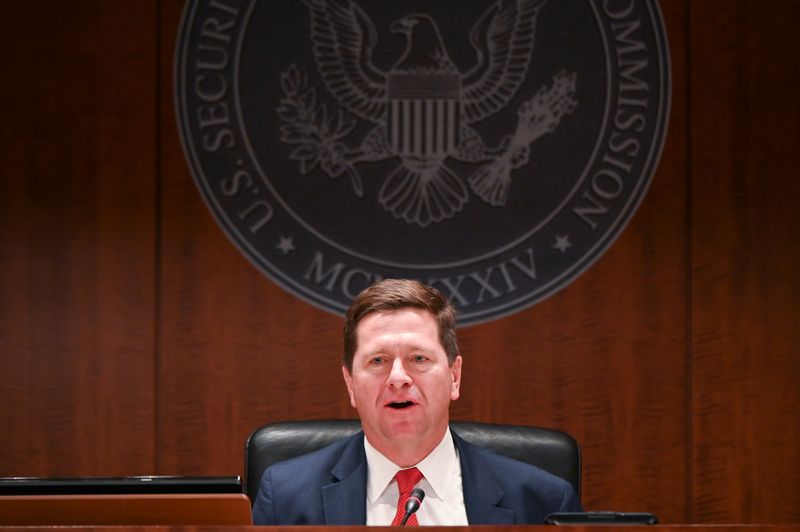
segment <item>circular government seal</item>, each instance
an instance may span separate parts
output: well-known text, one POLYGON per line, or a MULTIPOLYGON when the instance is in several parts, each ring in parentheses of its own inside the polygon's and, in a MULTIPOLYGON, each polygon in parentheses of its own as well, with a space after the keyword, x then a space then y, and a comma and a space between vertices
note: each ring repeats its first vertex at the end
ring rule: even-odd
POLYGON ((376 280, 391 277, 416 278, 447 292, 459 309, 461 325, 495 319, 526 308, 567 285, 597 259, 617 237, 641 201, 657 164, 665 136, 670 94, 668 53, 662 18, 655 0, 429 0, 191 0, 186 7, 177 44, 175 82, 177 115, 184 149, 198 188, 226 234, 259 269, 288 291, 321 308, 342 314, 359 291, 376 280))

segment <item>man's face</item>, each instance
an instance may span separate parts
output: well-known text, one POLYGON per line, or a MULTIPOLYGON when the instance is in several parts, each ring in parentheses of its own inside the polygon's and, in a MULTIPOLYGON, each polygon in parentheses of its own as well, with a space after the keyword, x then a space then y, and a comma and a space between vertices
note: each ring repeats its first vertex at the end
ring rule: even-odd
POLYGON ((358 411, 366 437, 374 447, 391 459, 395 454, 391 449, 402 449, 424 457, 443 437, 449 418, 449 402, 459 397, 462 357, 457 357, 452 366, 448 364, 446 353, 439 340, 438 325, 431 312, 411 308, 370 314, 361 320, 357 327, 357 348, 354 354, 352 374, 343 366, 343 372, 352 404, 358 411))

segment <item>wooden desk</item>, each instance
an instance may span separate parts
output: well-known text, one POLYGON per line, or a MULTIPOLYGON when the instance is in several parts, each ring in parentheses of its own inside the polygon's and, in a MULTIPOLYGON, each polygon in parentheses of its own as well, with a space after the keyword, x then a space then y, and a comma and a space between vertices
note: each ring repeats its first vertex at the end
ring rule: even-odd
POLYGON ((252 525, 252 517, 249 499, 243 494, 125 494, 121 495, 46 495, 24 496, 0 496, 0 526, 63 525, 77 526, 106 525, 195 525, 252 525))
MULTIPOLYGON (((621 530, 625 532, 752 532, 763 530, 770 532, 800 532, 800 525, 774 525, 764 524, 742 525, 715 525, 711 524, 691 525, 680 524, 676 525, 628 526, 613 527, 603 526, 550 526, 546 525, 534 526, 525 525, 513 526, 481 525, 469 527, 421 527, 427 532, 599 532, 614 530, 621 530)), ((254 532, 261 530, 272 532, 389 532, 398 529, 387 527, 343 526, 313 526, 291 527, 284 526, 268 527, 238 526, 224 526, 225 532, 254 532)), ((212 526, 169 526, 165 527, 145 526, 120 526, 79 527, 75 530, 85 529, 100 532, 219 532, 221 528, 212 526)), ((25 532, 53 532, 53 527, 26 527, 25 532)))

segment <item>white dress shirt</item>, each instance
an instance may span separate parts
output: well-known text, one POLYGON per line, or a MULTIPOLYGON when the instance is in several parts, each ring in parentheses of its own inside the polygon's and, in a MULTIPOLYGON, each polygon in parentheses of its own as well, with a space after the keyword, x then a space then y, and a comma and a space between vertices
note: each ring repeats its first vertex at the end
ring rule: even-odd
MULTIPOLYGON (((419 526, 468 526, 463 494, 460 461, 448 426, 442 441, 420 462, 416 466, 425 477, 416 485, 425 491, 425 499, 416 514, 419 526)), ((366 525, 375 526, 390 526, 396 513, 399 493, 394 476, 402 468, 393 463, 373 447, 365 436, 364 443, 368 469, 367 476, 366 525)))

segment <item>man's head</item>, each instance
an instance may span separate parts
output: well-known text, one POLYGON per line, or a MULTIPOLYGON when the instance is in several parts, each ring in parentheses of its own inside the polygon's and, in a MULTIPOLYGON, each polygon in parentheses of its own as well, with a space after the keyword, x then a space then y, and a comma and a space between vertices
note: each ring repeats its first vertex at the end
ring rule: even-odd
POLYGON ((352 372, 353 357, 357 347, 357 329, 359 322, 369 314, 407 308, 412 308, 429 311, 436 321, 440 342, 447 355, 448 361, 451 365, 459 354, 455 329, 455 310, 450 302, 437 290, 414 280, 400 279, 388 279, 376 283, 361 292, 354 300, 347 313, 344 328, 344 346, 343 365, 352 372))
POLYGON ((387 280, 373 285, 358 296, 348 312, 345 328, 345 354, 342 370, 352 405, 358 410, 364 432, 369 442, 385 456, 401 467, 414 465, 423 458, 441 441, 449 421, 449 403, 459 397, 462 358, 458 355, 454 327, 454 312, 452 306, 438 292, 415 281, 387 280))

